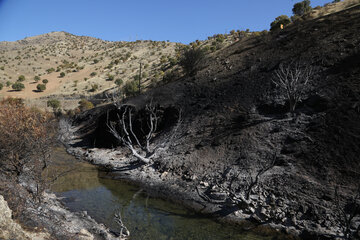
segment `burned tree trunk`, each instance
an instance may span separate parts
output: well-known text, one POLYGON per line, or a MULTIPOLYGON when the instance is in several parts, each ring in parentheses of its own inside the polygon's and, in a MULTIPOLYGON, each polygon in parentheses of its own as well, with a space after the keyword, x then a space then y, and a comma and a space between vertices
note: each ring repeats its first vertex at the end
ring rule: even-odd
POLYGON ((143 114, 136 114, 135 106, 123 104, 119 104, 119 102, 113 102, 117 108, 118 112, 116 121, 111 121, 108 119, 107 125, 113 136, 126 146, 137 159, 146 164, 150 163, 152 158, 156 156, 159 151, 167 149, 175 134, 181 121, 181 109, 179 112, 178 120, 172 131, 171 137, 156 145, 153 143, 153 139, 158 129, 161 116, 159 106, 155 105, 152 101, 143 108, 143 114), (135 120, 142 123, 135 126, 134 122, 135 120))

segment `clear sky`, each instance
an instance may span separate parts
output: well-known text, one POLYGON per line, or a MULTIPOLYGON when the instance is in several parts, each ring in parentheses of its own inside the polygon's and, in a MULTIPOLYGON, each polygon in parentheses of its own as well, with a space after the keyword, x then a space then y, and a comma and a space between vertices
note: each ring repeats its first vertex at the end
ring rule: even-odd
MULTIPOLYGON (((268 30, 271 22, 278 16, 284 14, 290 16, 292 7, 298 0, 161 0, 0 0, 0 41, 13 41, 53 31, 65 31, 73 34, 90 36, 112 41, 157 40, 169 40, 173 42, 189 43, 198 39, 204 39, 217 33, 226 33, 233 29, 244 30, 248 28, 252 31, 268 30)), ((332 0, 315 0, 311 1, 313 7, 323 5, 332 0)))

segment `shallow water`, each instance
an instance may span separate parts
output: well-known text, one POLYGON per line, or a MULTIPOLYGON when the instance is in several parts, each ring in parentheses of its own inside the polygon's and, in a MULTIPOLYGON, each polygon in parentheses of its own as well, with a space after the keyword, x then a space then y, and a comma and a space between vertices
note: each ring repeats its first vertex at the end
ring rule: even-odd
POLYGON ((118 180, 105 179, 99 178, 97 168, 85 162, 81 162, 69 155, 61 148, 57 148, 53 153, 54 163, 51 167, 52 171, 60 172, 66 170, 71 169, 72 171, 59 178, 51 188, 59 197, 63 197, 63 201, 66 207, 73 211, 87 211, 89 215, 99 222, 103 223, 115 231, 119 231, 119 228, 113 220, 114 214, 120 212, 124 223, 130 231, 132 240, 200 240, 207 240, 212 239, 216 240, 249 239, 277 239, 281 238, 285 239, 284 236, 270 234, 265 230, 245 231, 238 227, 218 223, 208 218, 202 217, 180 206, 164 200, 150 197, 142 190, 138 187, 118 180))

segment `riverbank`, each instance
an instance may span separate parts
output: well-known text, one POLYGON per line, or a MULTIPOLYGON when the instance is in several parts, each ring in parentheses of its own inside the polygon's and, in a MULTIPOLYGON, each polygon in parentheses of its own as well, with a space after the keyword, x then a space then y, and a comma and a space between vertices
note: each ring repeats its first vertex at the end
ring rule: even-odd
POLYGON ((132 156, 126 148, 109 149, 103 148, 94 148, 74 147, 80 142, 87 140, 76 134, 83 125, 80 127, 73 126, 65 130, 68 131, 68 138, 65 142, 68 153, 78 158, 86 161, 99 167, 102 178, 118 179, 139 185, 143 189, 150 195, 154 197, 159 197, 184 206, 208 217, 217 219, 219 221, 237 225, 241 228, 246 229, 252 229, 257 228, 257 232, 266 230, 270 236, 278 231, 289 235, 284 239, 289 239, 300 236, 305 239, 321 237, 326 238, 332 238, 341 233, 341 229, 337 228, 337 232, 332 232, 327 229, 316 226, 316 230, 309 231, 310 227, 304 231, 304 228, 309 226, 306 221, 300 221, 290 224, 286 221, 276 218, 272 219, 268 214, 268 210, 277 209, 278 216, 286 213, 289 202, 289 200, 284 198, 278 199, 269 199, 270 193, 263 188, 257 188, 250 196, 249 200, 242 198, 237 202, 229 200, 231 193, 225 189, 215 185, 213 179, 208 182, 200 181, 197 176, 191 175, 180 175, 175 172, 159 170, 155 163, 146 165, 139 163, 136 157, 132 156), (274 201, 274 205, 269 204, 269 201, 274 201))
POLYGON ((85 212, 77 213, 71 212, 62 205, 54 194, 44 192, 42 202, 35 208, 27 208, 22 214, 22 219, 28 219, 27 224, 30 224, 35 227, 24 227, 12 218, 12 211, 4 199, 0 194, 0 212, 2 212, 2 216, 0 218, 0 239, 35 239, 39 240, 46 239, 64 239, 87 240, 99 239, 114 240, 119 240, 124 239, 112 235, 104 225, 98 223, 85 212))
POLYGON ((85 212, 72 212, 65 208, 64 206, 54 194, 50 192, 44 192, 39 196, 37 201, 33 201, 25 187, 26 183, 12 186, 11 192, 0 193, 0 212, 2 213, 0 217, 0 239, 39 239, 61 239, 91 240, 95 239, 114 240, 122 240, 126 238, 116 236, 104 225, 98 223, 85 212), (8 203, 1 194, 7 195, 8 203), (12 210, 9 205, 14 209, 12 210))

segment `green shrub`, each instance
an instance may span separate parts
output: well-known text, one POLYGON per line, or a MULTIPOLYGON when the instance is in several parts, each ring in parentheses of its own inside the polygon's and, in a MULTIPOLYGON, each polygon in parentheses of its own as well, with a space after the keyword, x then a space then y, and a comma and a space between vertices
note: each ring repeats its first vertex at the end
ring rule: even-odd
POLYGON ((43 79, 42 81, 45 85, 46 83, 47 85, 48 81, 47 79, 43 79))
POLYGON ((124 94, 127 96, 134 96, 138 93, 139 89, 138 86, 138 82, 134 81, 130 81, 132 82, 128 82, 124 85, 123 90, 124 94))
POLYGON ((47 101, 47 107, 51 107, 52 108, 54 112, 58 110, 59 108, 60 110, 61 105, 59 100, 55 99, 51 99, 47 101))
POLYGON ((25 81, 25 76, 23 75, 21 75, 19 76, 17 81, 21 82, 25 81))
POLYGON ((65 72, 61 72, 60 75, 61 78, 65 77, 65 72))
POLYGON ((140 80, 140 76, 141 75, 137 74, 133 76, 133 78, 135 81, 139 81, 140 80))
POLYGON ((79 109, 82 111, 88 110, 94 108, 93 102, 92 104, 90 101, 89 101, 85 99, 81 99, 78 103, 79 105, 79 109))
POLYGON ((93 72, 89 74, 91 75, 89 76, 93 77, 97 75, 97 73, 95 72, 93 72))
POLYGON ((9 87, 13 84, 9 81, 7 81, 6 84, 7 87, 9 87))
POLYGON ((271 28, 269 29, 272 31, 277 29, 281 29, 280 28, 281 25, 285 26, 289 24, 290 22, 291 24, 291 22, 290 18, 286 15, 281 15, 277 17, 276 17, 274 21, 270 24, 271 28))
POLYGON ((25 88, 24 84, 21 83, 21 82, 17 82, 12 85, 12 89, 16 91, 20 91, 25 88))
POLYGON ((113 81, 114 80, 114 76, 110 74, 108 74, 107 77, 107 79, 105 80, 109 81, 113 81))
POLYGON ((92 84, 91 87, 90 91, 93 92, 94 92, 99 88, 98 84, 92 84))
POLYGON ((1 82, 0 85, 0 90, 2 90, 4 86, 1 82))
POLYGON ((119 78, 115 80, 115 84, 118 86, 122 85, 123 81, 123 80, 119 78))
POLYGON ((294 5, 292 10, 294 15, 302 16, 303 15, 306 13, 308 13, 312 9, 310 5, 310 0, 304 0, 302 1, 294 4, 294 5))
POLYGON ((54 68, 50 68, 45 71, 49 74, 55 71, 55 69, 54 68))
POLYGON ((174 70, 172 71, 170 70, 165 72, 163 77, 163 81, 167 83, 168 82, 170 82, 179 78, 180 76, 179 72, 174 70))
POLYGON ((37 82, 41 79, 40 78, 39 76, 35 76, 34 79, 35 82, 37 82))
POLYGON ((203 50, 200 48, 191 48, 189 49, 184 51, 182 57, 179 62, 180 66, 182 67, 186 74, 191 75, 192 75, 195 73, 196 67, 200 60, 202 60, 204 56, 205 55, 203 50))
POLYGON ((37 86, 37 90, 40 92, 44 92, 42 91, 46 90, 46 85, 44 84, 38 84, 37 86))
POLYGON ((226 37, 222 34, 217 34, 215 40, 216 38, 216 41, 221 43, 224 42, 225 38, 226 37))
POLYGON ((178 63, 178 59, 173 57, 170 57, 169 59, 170 67, 174 66, 178 63))

